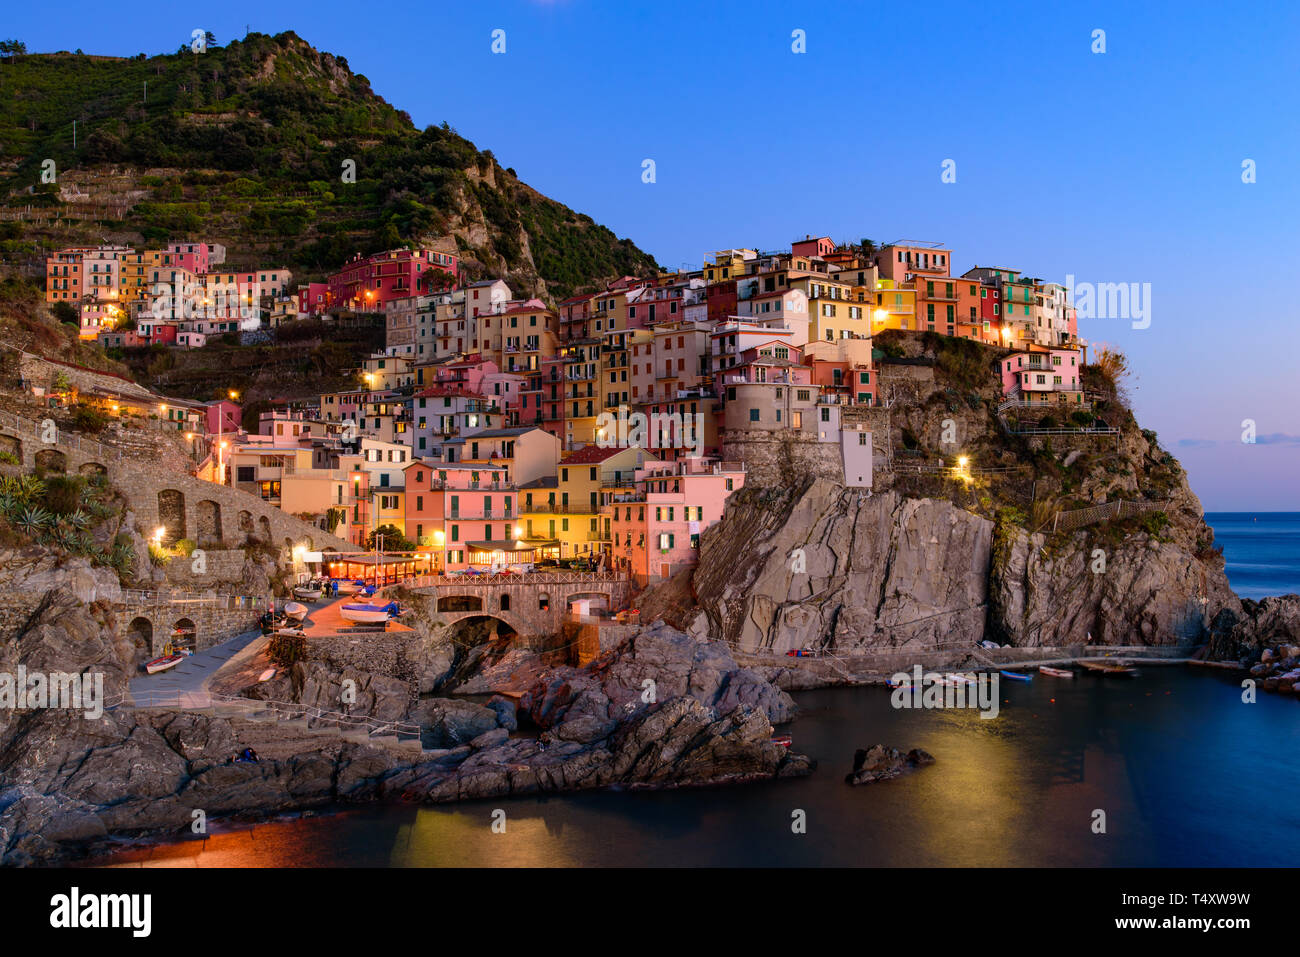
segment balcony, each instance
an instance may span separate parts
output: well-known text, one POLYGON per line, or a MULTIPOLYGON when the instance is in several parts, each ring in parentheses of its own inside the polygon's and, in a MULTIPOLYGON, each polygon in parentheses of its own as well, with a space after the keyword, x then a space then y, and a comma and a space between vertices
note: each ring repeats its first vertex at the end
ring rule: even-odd
POLYGON ((917 273, 940 274, 946 274, 948 267, 946 264, 941 265, 931 261, 927 264, 923 265, 921 261, 909 259, 905 265, 907 271, 917 273))
POLYGON ((953 302, 957 302, 959 298, 957 290, 956 284, 952 284, 952 293, 947 292, 946 284, 935 283, 933 293, 927 289, 924 293, 923 298, 928 301, 953 302))
POLYGON ((545 502, 529 504, 521 504, 519 513, 536 514, 593 515, 598 514, 598 506, 589 503, 583 504, 569 504, 545 502))
POLYGON ((450 520, 490 520, 513 521, 515 517, 513 510, 495 509, 487 509, 481 508, 450 509, 446 517, 450 520))

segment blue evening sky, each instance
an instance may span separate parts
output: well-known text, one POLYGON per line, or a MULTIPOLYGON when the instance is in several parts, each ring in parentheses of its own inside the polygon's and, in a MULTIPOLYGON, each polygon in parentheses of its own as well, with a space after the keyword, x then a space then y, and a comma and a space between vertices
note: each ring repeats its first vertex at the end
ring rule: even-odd
POLYGON ((211 29, 222 43, 245 32, 293 30, 317 47, 342 55, 383 96, 423 125, 447 122, 533 186, 632 239, 666 265, 699 264, 708 251, 734 246, 778 248, 807 233, 840 239, 939 240, 952 248, 957 273, 975 264, 1009 266, 1048 280, 1151 284, 1151 326, 1136 330, 1123 318, 1084 321, 1083 336, 1125 350, 1136 371, 1133 393, 1138 418, 1184 463, 1206 510, 1300 510, 1300 317, 1294 213, 1300 205, 1300 5, 1288 3, 962 3, 933 0, 922 4, 536 0, 497 3, 362 5, 327 0, 220 4, 187 12, 164 5, 135 13, 69 0, 52 16, 41 5, 14 5, 0 31, 39 52, 65 49, 116 55, 175 51, 195 28, 211 29), (1255 420, 1259 443, 1241 442, 1244 419, 1255 420), (657 183, 641 182, 642 160, 656 162, 657 183), (506 53, 491 53, 491 32, 505 30, 506 53), (793 54, 791 33, 805 30, 807 53, 793 54), (941 183, 941 164, 956 162, 956 183, 941 183), (1257 183, 1241 182, 1246 158, 1257 164, 1257 183), (1095 29, 1105 30, 1106 53, 1091 52, 1095 29))

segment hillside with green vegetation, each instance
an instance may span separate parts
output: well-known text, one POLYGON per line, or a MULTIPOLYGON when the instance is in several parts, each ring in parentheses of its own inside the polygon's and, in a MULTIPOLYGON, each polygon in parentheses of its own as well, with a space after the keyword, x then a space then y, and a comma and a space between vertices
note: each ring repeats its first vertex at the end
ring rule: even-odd
POLYGON ((225 244, 231 266, 287 265, 298 279, 320 278, 353 255, 439 239, 460 253, 470 278, 503 275, 517 293, 561 298, 607 277, 653 274, 654 259, 593 220, 535 191, 447 125, 418 130, 407 113, 385 102, 341 57, 318 51, 290 31, 273 37, 258 33, 195 54, 187 44, 174 54, 123 59, 72 53, 0 55, 0 259, 32 276, 48 251, 72 243, 110 241, 141 245, 177 238, 200 238, 225 244), (44 182, 48 162, 53 161, 56 181, 44 182), (345 182, 348 164, 355 163, 355 182, 345 182))

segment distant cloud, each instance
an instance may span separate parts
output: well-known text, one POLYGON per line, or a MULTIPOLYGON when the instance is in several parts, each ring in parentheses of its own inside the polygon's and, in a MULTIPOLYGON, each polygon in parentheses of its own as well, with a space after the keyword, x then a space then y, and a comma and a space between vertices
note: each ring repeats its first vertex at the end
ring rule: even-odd
MULTIPOLYGON (((1253 444, 1266 445, 1277 445, 1300 446, 1300 436, 1286 433, 1270 433, 1257 436, 1253 444)), ((1179 448, 1209 448, 1221 445, 1235 445, 1240 443, 1201 438, 1186 438, 1176 441, 1179 448)))

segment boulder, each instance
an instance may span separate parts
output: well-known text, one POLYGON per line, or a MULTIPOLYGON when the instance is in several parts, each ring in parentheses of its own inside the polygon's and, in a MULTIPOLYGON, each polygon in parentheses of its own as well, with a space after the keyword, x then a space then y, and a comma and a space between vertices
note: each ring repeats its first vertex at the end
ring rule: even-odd
POLYGON ((465 700, 442 698, 433 698, 421 701, 413 711, 412 718, 427 730, 426 739, 428 746, 436 748, 452 748, 468 743, 499 726, 497 711, 465 700))
POLYGON ((856 786, 894 778, 909 770, 933 763, 934 759, 929 753, 919 749, 913 749, 905 753, 898 749, 880 744, 876 744, 866 749, 860 749, 855 752, 853 769, 845 778, 846 783, 856 786))

